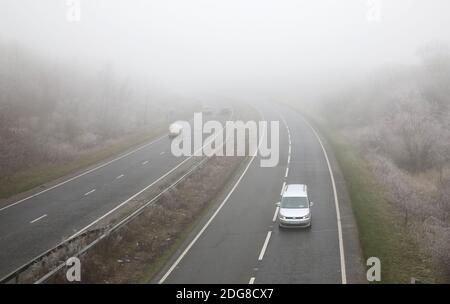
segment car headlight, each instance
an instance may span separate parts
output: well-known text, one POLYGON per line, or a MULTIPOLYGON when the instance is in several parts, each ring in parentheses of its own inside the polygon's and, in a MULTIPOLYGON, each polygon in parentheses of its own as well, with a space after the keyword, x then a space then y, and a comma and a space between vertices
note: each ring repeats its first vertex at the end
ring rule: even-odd
POLYGON ((279 219, 284 220, 286 219, 285 216, 281 215, 279 215, 279 219))
POLYGON ((311 213, 309 213, 305 216, 304 217, 305 219, 309 219, 311 215, 311 213))

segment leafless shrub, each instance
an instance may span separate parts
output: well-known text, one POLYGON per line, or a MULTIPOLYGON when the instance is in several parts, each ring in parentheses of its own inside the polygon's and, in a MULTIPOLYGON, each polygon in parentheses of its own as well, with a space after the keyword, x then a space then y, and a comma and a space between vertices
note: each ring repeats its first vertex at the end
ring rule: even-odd
MULTIPOLYGON (((82 72, 73 68, 58 66, 46 59, 40 58, 15 45, 0 44, 0 127, 0 178, 5 179, 19 170, 76 159, 81 153, 87 153, 96 148, 101 148, 111 140, 118 140, 130 134, 149 129, 164 121, 166 109, 156 105, 156 95, 145 90, 131 89, 125 80, 119 78, 108 65, 97 73, 82 72)), ((178 106, 179 100, 169 99, 179 116, 188 105, 178 106)), ((158 102, 167 98, 158 93, 158 102)))
POLYGON ((450 47, 431 47, 420 50, 423 65, 383 71, 378 77, 350 89, 339 97, 326 103, 322 110, 333 125, 341 130, 353 145, 361 151, 375 176, 386 191, 386 196, 402 217, 403 223, 416 238, 422 249, 429 252, 437 263, 439 269, 444 269, 450 279, 449 253, 450 249, 449 233, 450 221, 450 47))

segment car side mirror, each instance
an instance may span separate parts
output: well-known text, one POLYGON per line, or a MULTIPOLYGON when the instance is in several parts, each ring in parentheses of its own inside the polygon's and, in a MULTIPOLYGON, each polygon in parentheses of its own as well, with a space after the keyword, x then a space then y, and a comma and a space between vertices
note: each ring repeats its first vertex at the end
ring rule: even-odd
POLYGON ((314 204, 314 202, 311 201, 310 204, 311 208, 314 204))
POLYGON ((280 207, 281 205, 280 201, 279 203, 278 201, 276 204, 276 207, 280 207))

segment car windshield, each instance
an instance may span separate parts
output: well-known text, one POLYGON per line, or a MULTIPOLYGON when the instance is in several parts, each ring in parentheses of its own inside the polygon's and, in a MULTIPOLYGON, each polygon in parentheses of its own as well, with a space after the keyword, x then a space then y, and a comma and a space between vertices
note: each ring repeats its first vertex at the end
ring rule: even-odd
POLYGON ((294 209, 301 208, 308 208, 308 199, 305 197, 283 197, 281 201, 281 208, 286 208, 290 209, 290 208, 294 209))

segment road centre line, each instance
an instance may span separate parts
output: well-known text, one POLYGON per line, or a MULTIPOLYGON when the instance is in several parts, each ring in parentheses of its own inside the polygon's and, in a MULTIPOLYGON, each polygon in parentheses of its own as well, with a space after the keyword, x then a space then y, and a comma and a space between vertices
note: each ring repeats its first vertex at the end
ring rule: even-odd
POLYGON ((125 154, 118 157, 98 166, 73 177, 55 185, 44 190, 36 193, 32 195, 15 202, 4 207, 0 208, 0 211, 2 211, 9 208, 19 204, 30 199, 47 192, 63 185, 81 177, 88 174, 98 170, 110 164, 126 157, 151 145, 161 140, 168 136, 166 134, 152 141, 125 154))
POLYGON ((95 192, 97 190, 95 189, 92 190, 84 194, 84 196, 87 196, 95 192))
POLYGON ((275 222, 277 218, 278 213, 280 208, 278 205, 275 210, 274 216, 273 217, 272 222, 275 222))
POLYGON ((48 214, 45 214, 41 216, 31 221, 30 220, 30 224, 32 224, 48 216, 46 215, 48 214))
POLYGON ((268 231, 267 235, 266 237, 262 248, 258 259, 260 262, 263 258, 265 253, 271 236, 272 232, 273 231, 268 231))
MULTIPOLYGON (((260 139, 258 147, 242 173, 219 206, 202 228, 175 261, 159 281, 158 283, 160 284, 164 283, 169 276, 178 265, 184 257, 194 245, 211 223, 223 207, 228 201, 231 196, 234 192, 237 187, 240 183, 256 157, 263 138, 267 135, 265 130, 260 139)), ((260 111, 260 117, 263 117, 262 113, 260 111)))

